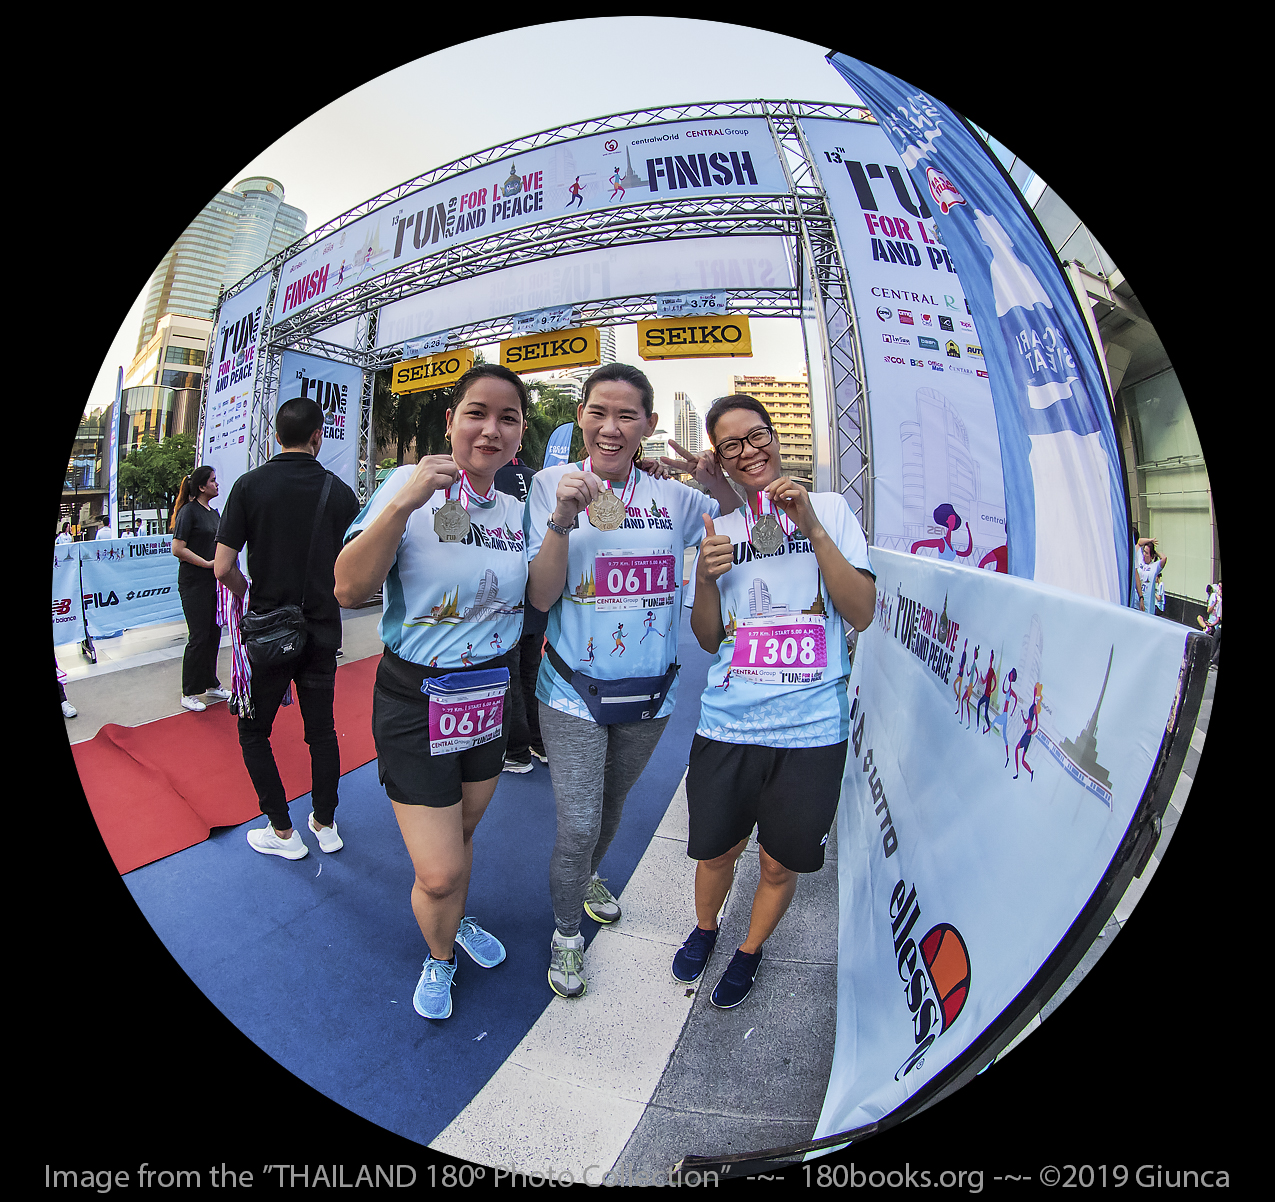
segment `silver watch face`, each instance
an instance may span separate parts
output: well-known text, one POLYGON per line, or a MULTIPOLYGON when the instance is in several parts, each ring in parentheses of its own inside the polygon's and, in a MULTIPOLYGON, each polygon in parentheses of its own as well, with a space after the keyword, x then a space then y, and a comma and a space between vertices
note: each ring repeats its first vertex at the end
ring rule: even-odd
POLYGON ((783 530, 776 518, 770 514, 762 514, 756 521, 753 527, 750 541, 755 552, 762 556, 773 555, 784 542, 783 530))
POLYGON ((471 527, 471 522, 468 514, 463 505, 457 500, 449 498, 434 516, 434 530, 440 542, 459 542, 469 534, 471 527))
POLYGON ((604 531, 611 531, 620 527, 624 520, 625 512, 623 504, 610 489, 604 491, 586 508, 590 522, 597 528, 604 531))

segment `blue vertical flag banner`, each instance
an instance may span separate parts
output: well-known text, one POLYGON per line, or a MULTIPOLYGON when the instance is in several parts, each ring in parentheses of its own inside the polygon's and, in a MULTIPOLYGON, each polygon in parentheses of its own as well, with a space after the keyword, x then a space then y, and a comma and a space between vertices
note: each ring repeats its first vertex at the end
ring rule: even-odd
POLYGON ((1106 381, 1075 298, 1054 253, 1038 231, 1019 193, 1001 171, 987 147, 950 108, 921 90, 854 58, 834 53, 828 59, 871 110, 901 158, 921 196, 929 198, 938 230, 953 260, 980 336, 992 392, 1004 475, 1008 573, 1116 603, 1123 601, 1130 569, 1127 513, 1106 381))
POLYGON ((363 381, 362 369, 351 364, 286 350, 281 359, 278 395, 275 410, 286 401, 300 397, 309 397, 319 403, 324 413, 324 435, 318 458, 320 463, 357 492, 359 423, 363 381))
POLYGON ((574 424, 569 422, 561 425, 553 431, 547 443, 544 457, 543 468, 558 466, 568 461, 574 424))

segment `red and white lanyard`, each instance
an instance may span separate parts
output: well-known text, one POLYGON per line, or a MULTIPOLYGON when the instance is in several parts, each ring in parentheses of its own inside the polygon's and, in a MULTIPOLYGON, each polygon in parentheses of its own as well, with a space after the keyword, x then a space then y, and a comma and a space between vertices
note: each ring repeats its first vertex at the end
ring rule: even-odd
MULTIPOLYGON (((626 511, 635 496, 639 473, 637 467, 633 465, 622 489, 621 502, 626 511)), ((582 464, 584 472, 591 472, 591 456, 582 464)), ((609 490, 613 490, 611 482, 603 479, 602 484, 609 490)))
POLYGON ((489 505, 495 500, 497 492, 494 481, 486 495, 478 494, 473 488, 466 473, 462 468, 457 486, 457 495, 454 499, 451 495, 451 485, 445 491, 445 500, 459 500, 463 508, 468 512, 469 506, 469 497, 473 497, 476 501, 485 506, 489 505))

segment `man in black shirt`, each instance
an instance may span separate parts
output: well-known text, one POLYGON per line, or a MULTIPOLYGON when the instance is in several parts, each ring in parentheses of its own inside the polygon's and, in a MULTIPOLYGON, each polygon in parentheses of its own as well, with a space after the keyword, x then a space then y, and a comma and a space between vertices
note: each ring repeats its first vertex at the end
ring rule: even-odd
POLYGON ((339 750, 333 716, 336 652, 341 642, 340 608, 334 596, 334 565, 345 532, 360 510, 354 493, 342 480, 333 479, 307 575, 311 539, 321 491, 328 473, 316 460, 323 436, 323 409, 310 398, 297 398, 280 405, 274 430, 283 452, 235 481, 221 515, 214 561, 216 578, 241 598, 249 587, 236 562, 246 541, 251 613, 266 613, 284 604, 303 605, 308 638, 302 654, 287 665, 271 668, 253 666, 251 686, 252 716, 239 715, 238 730, 244 761, 270 824, 248 832, 248 842, 259 852, 298 860, 309 850, 291 823, 285 793, 270 744, 273 721, 290 681, 295 681, 311 757, 313 810, 307 822, 324 852, 335 852, 343 845, 334 820, 340 772, 339 750))

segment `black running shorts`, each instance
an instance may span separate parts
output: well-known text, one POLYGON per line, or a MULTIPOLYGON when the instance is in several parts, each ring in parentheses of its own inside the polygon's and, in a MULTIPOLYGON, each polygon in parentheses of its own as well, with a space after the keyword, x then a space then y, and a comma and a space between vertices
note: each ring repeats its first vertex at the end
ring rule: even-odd
POLYGON ((689 813, 688 856, 699 861, 720 857, 750 835, 756 825, 760 847, 790 872, 817 873, 824 864, 824 847, 838 808, 848 742, 829 746, 791 749, 718 742, 696 734, 693 740, 686 783, 689 813))
MULTIPOLYGON (((390 799, 405 804, 444 808, 462 801, 462 784, 489 780, 499 776, 503 770, 509 730, 510 708, 507 696, 500 737, 470 750, 437 756, 430 753, 429 714, 428 696, 419 690, 424 675, 440 675, 404 661, 386 649, 378 669, 373 695, 372 727, 378 758, 378 777, 390 799)), ((503 658, 476 665, 479 669, 507 665, 503 658)))

